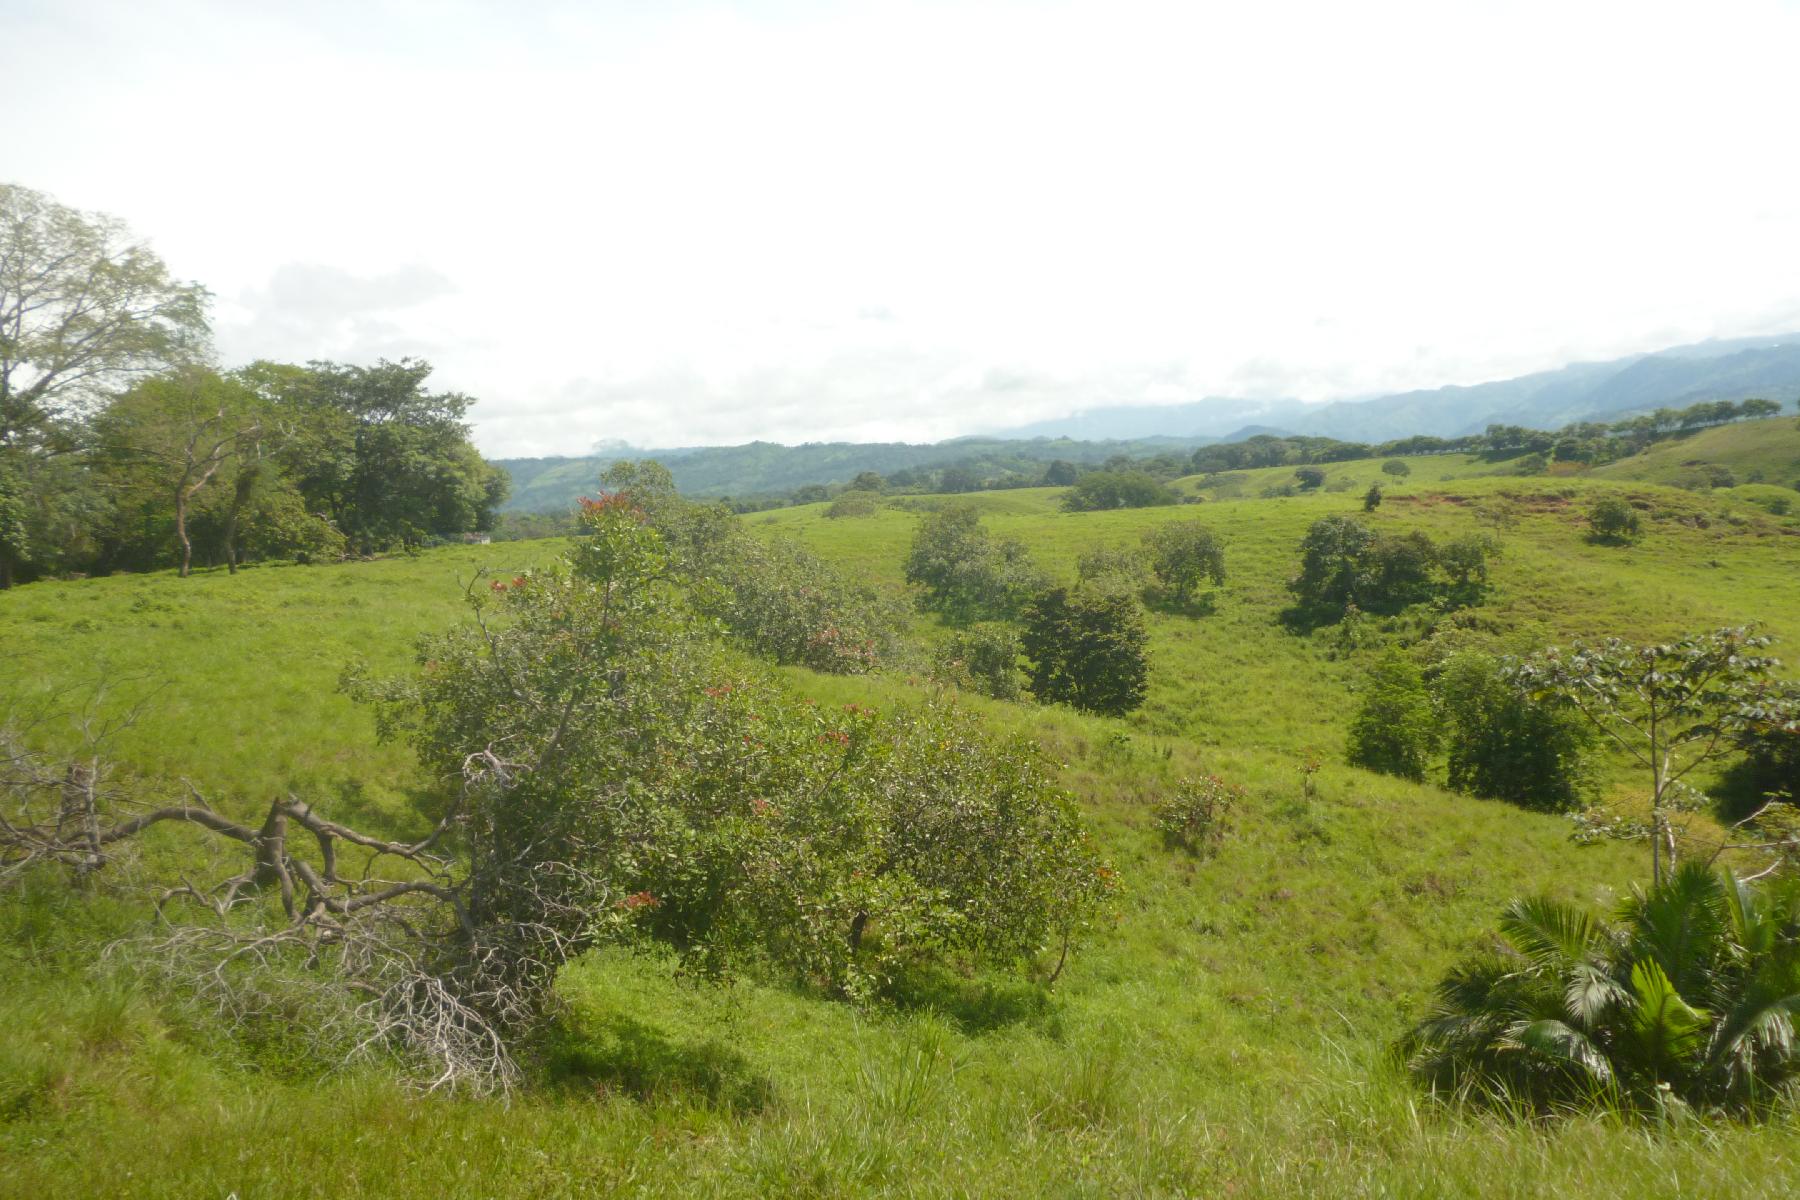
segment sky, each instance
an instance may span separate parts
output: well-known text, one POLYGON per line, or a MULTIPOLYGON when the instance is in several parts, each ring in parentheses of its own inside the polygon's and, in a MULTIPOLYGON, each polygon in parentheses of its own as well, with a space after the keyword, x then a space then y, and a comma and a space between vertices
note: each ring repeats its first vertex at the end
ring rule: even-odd
POLYGON ((127 220, 176 271, 211 288, 222 360, 427 358, 434 386, 475 395, 475 442, 490 456, 582 453, 605 439, 652 447, 772 440, 929 440, 1006 428, 1109 404, 1176 404, 1217 396, 1320 401, 1497 378, 1703 339, 1800 330, 1800 156, 1792 153, 1800 7, 1765 0, 1356 3, 897 3, 477 2, 473 0, 0 0, 0 178, 127 220))

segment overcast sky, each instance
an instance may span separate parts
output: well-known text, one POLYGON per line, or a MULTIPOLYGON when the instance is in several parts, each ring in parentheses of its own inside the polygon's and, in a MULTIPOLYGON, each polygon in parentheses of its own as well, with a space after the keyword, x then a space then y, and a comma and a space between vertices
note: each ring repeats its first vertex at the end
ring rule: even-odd
POLYGON ((750 440, 939 439, 1116 403, 1175 403, 1223 394, 1320 400, 1506 375, 1715 336, 1800 330, 1800 155, 1795 155, 1800 8, 1771 2, 1235 3, 899 4, 309 0, 0 0, 0 178, 126 218, 180 274, 210 286, 225 360, 425 356, 437 385, 474 393, 477 443, 490 455, 581 453, 600 438, 657 446, 750 440))

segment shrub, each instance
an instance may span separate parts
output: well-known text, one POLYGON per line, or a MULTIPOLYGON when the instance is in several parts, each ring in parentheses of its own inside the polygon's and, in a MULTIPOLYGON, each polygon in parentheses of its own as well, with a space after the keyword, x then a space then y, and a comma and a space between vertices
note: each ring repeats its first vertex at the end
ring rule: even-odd
POLYGON ((667 572, 668 549, 627 501, 594 502, 586 514, 593 529, 560 568, 499 582, 477 602, 500 607, 505 618, 423 642, 416 679, 362 689, 380 703, 383 733, 408 732, 427 770, 461 794, 470 877, 468 917, 489 954, 488 929, 518 945, 522 969, 548 979, 560 961, 597 941, 649 939, 673 947, 693 970, 725 975, 749 959, 862 998, 901 963, 950 955, 968 963, 1015 967, 1076 936, 1110 889, 1110 872, 1094 853, 1068 796, 1053 785, 1049 765, 1031 742, 989 740, 968 715, 934 704, 885 716, 853 704, 835 712, 796 702, 770 679, 719 646, 667 572))
POLYGON ((1223 545, 1203 522, 1197 520, 1166 523, 1146 532, 1142 538, 1150 556, 1150 569, 1164 593, 1176 603, 1187 603, 1200 585, 1209 579, 1215 586, 1223 585, 1226 577, 1223 545))
POLYGON ((1148 668, 1147 633, 1137 599, 1122 590, 1084 586, 1073 589, 1053 588, 1038 595, 1025 609, 1022 648, 1028 663, 1031 692, 1041 702, 1066 703, 1081 710, 1106 714, 1120 714, 1136 708, 1144 701, 1148 668))
POLYGON ((795 664, 830 673, 855 674, 873 670, 895 645, 903 618, 887 599, 868 587, 853 583, 813 552, 789 538, 766 543, 746 534, 734 537, 715 560, 715 575, 692 586, 693 605, 700 613, 717 619, 745 648, 781 664, 795 664))
POLYGON ((879 511, 880 504, 875 490, 853 489, 840 494, 828 507, 823 514, 826 518, 837 519, 871 517, 879 511))
POLYGON ((1196 856, 1207 857, 1215 853, 1229 832, 1231 813, 1245 795, 1244 789, 1209 775, 1197 780, 1182 778, 1173 794, 1167 797, 1153 808, 1153 818, 1166 843, 1180 846, 1196 856))
POLYGON ((1800 1067, 1791 1025, 1800 1001, 1800 883, 1782 878, 1756 888, 1692 862, 1652 889, 1631 894, 1608 922, 1551 899, 1516 900, 1500 917, 1501 950, 1485 952, 1458 965, 1439 983, 1435 1004, 1402 1045, 1410 1072, 1433 1092, 1542 1112, 1581 1107, 1615 1107, 1665 1118, 1687 1109, 1749 1116, 1790 1100, 1800 1067))
POLYGON ((1398 459, 1390 459, 1383 462, 1380 469, 1385 474, 1396 477, 1404 477, 1410 475, 1410 466, 1405 461, 1398 459))
POLYGON ((1149 582, 1150 570, 1144 555, 1135 549, 1122 547, 1096 546, 1082 553, 1077 560, 1077 579, 1083 583, 1104 583, 1134 592, 1142 589, 1149 582))
POLYGON ((1372 669, 1363 689, 1361 705, 1351 723, 1346 757, 1352 765, 1413 780, 1423 780, 1430 756, 1439 742, 1438 720, 1419 667, 1400 651, 1390 649, 1372 669))
POLYGON ((1641 526, 1639 514, 1628 502, 1616 497, 1606 497, 1598 501, 1588 511, 1588 522, 1590 529, 1589 541, 1623 545, 1639 536, 1641 526))
POLYGON ((1562 812, 1577 808, 1593 783, 1590 762, 1591 732, 1578 715, 1534 698, 1512 685, 1498 660, 1484 653, 1465 651, 1452 656, 1439 666, 1431 687, 1445 722, 1444 736, 1449 748, 1447 778, 1449 788, 1483 797, 1506 800, 1531 809, 1562 812))
POLYGON ((1324 471, 1317 467, 1306 466, 1295 469, 1294 476, 1300 490, 1315 490, 1324 484, 1326 476, 1324 471))
POLYGON ((1066 511, 1090 511, 1172 505, 1178 501, 1176 494, 1153 476, 1140 471, 1097 471, 1081 476, 1063 497, 1062 504, 1066 511))
POLYGON ((1363 496, 1363 511, 1371 512, 1380 506, 1383 498, 1382 491, 1379 484, 1373 482, 1363 496))
POLYGON ((1350 605, 1377 614, 1393 614, 1411 605, 1434 599, 1451 604, 1477 603, 1485 590, 1488 559, 1498 552, 1498 543, 1484 536, 1464 537, 1440 547, 1421 531, 1380 535, 1352 517, 1332 516, 1313 522, 1301 544, 1301 571, 1288 585, 1297 598, 1300 614, 1317 621, 1337 621, 1350 605))
POLYGON ((1019 635, 1010 625, 984 622, 952 634, 935 650, 932 673, 940 681, 999 699, 1016 700, 1022 692, 1019 662, 1021 651, 1019 635))
POLYGON ((905 565, 905 581, 921 588, 920 606, 955 622, 1012 617, 1045 581, 1032 564, 1023 544, 1011 539, 993 540, 981 523, 978 512, 965 504, 954 504, 926 516, 915 535, 905 565))

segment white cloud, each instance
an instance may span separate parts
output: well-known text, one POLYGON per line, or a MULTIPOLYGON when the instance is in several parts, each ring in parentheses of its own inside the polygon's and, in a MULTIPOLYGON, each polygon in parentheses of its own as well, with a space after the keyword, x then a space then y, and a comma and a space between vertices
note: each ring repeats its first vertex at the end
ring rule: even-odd
POLYGON ((438 363, 437 383, 477 394, 478 440, 492 453, 579 451, 598 436, 650 443, 872 436, 936 437, 1059 415, 1094 402, 1177 403, 1215 394, 1330 398, 1488 378, 1685 340, 1790 327, 1800 316, 1800 161, 1789 154, 1789 58, 1800 16, 1777 2, 1602 3, 938 4, 249 4, 224 0, 0 0, 0 105, 31 116, 0 129, 0 168, 9 178, 130 219, 178 269, 218 291, 225 350, 293 358, 419 353, 438 363))

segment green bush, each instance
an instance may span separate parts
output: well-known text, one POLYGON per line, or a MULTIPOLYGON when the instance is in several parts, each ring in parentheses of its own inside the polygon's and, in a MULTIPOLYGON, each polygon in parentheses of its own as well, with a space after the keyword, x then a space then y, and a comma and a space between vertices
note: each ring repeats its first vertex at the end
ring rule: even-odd
POLYGON ((1498 659, 1473 650, 1453 655, 1438 667, 1431 687, 1445 723, 1444 736, 1449 748, 1447 778, 1449 788, 1483 797, 1506 800, 1531 809, 1561 812, 1578 808, 1593 785, 1592 732, 1577 714, 1535 699, 1512 685, 1498 659))
POLYGON ((1442 979, 1431 1011, 1414 1029, 1403 1046, 1411 1074, 1436 1093, 1541 1112, 1583 1107, 1621 1108, 1666 1119, 1686 1110, 1749 1116, 1791 1102, 1800 1067, 1792 1026, 1800 1004, 1800 882, 1780 878, 1755 889, 1701 863, 1689 863, 1647 892, 1636 892, 1620 904, 1611 923, 1551 899, 1516 900, 1500 918, 1501 948, 1469 959, 1442 979))
POLYGON ((1019 663, 1022 647, 1017 631, 1009 625, 1001 623, 982 623, 951 634, 934 652, 933 674, 940 681, 999 699, 1016 700, 1023 691, 1019 663))
POLYGON ((1414 780, 1423 780, 1430 756, 1439 742, 1438 718, 1418 665, 1400 651, 1390 649, 1375 665, 1365 683, 1360 706, 1350 725, 1346 758, 1353 765, 1414 780))
POLYGON ((1178 499, 1176 494, 1153 476, 1140 471, 1095 471, 1080 477, 1064 496, 1062 503, 1066 511, 1090 511, 1161 506, 1175 504, 1178 499))
POLYGON ((1410 475, 1411 471, 1409 464, 1399 459, 1388 459, 1381 464, 1381 471, 1388 475, 1396 477, 1404 477, 1410 475))
POLYGON ((1153 811, 1153 818, 1166 843, 1179 846, 1198 857, 1208 857, 1215 853, 1229 832, 1231 813, 1244 797, 1245 789, 1209 775, 1196 780, 1183 778, 1178 784, 1175 792, 1156 805, 1153 811))
POLYGON ((1226 577, 1223 545, 1203 521, 1167 522, 1145 533, 1143 539, 1149 554, 1150 568, 1164 594, 1178 604, 1188 602, 1201 584, 1209 580, 1216 586, 1223 585, 1226 577))
POLYGON ((1086 586, 1073 589, 1057 588, 1041 593, 1025 608, 1022 648, 1027 661, 1031 692, 1042 703, 1066 703, 1081 710, 1116 715, 1136 709, 1144 700, 1148 670, 1147 635, 1140 606, 1134 596, 1122 590, 1086 586))
POLYGON ((823 515, 831 519, 858 518, 874 516, 879 510, 880 504, 877 492, 873 490, 853 489, 840 494, 827 508, 823 515))
POLYGON ((1588 521, 1591 541, 1613 544, 1624 544, 1637 538, 1640 534, 1641 524, 1639 514, 1628 502, 1616 497, 1605 497, 1598 501, 1588 511, 1588 521))
POLYGON ((955 504, 931 513, 922 520, 912 542, 904 568, 906 582, 920 588, 919 605, 953 622, 1012 617, 1045 582, 1022 543, 1014 539, 993 540, 981 523, 979 513, 966 504, 955 504))

